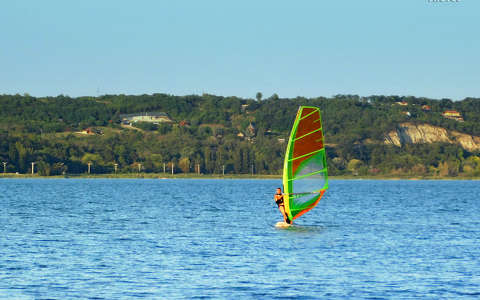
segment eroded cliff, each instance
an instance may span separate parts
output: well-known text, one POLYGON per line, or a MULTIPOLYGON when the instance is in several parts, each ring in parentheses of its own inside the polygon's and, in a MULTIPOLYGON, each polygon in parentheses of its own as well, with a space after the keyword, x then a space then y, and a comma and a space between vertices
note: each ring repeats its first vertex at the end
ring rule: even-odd
POLYGON ((426 124, 401 123, 397 126, 396 130, 392 131, 385 135, 384 143, 399 146, 410 143, 416 144, 421 143, 427 143, 442 142, 454 144, 458 144, 466 150, 471 151, 480 150, 480 137, 473 136, 455 131, 449 131, 443 128, 426 124))

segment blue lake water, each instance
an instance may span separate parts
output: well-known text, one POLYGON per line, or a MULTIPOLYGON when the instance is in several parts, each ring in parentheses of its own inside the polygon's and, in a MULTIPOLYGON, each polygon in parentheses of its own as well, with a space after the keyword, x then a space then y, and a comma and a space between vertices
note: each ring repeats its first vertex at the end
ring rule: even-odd
POLYGON ((332 180, 325 196, 316 208, 299 219, 296 226, 284 231, 273 226, 282 219, 273 200, 274 189, 281 184, 280 180, 182 180, 88 179, 2 179, 0 183, 0 298, 17 299, 49 299, 188 298, 258 298, 262 299, 373 298, 403 299, 480 298, 480 181, 402 181, 332 180))

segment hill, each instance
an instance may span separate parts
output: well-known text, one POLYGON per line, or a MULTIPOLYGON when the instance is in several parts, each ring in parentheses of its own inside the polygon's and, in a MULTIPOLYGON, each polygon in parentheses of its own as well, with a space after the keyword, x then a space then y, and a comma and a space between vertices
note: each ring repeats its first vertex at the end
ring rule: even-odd
POLYGON ((298 105, 311 105, 321 107, 327 147, 330 175, 387 175, 480 176, 480 150, 472 143, 468 146, 467 140, 477 143, 480 135, 480 99, 468 98, 461 101, 441 100, 414 97, 337 95, 332 97, 282 99, 275 95, 267 99, 247 99, 209 95, 176 96, 164 94, 147 95, 111 95, 73 98, 65 96, 35 98, 28 95, 0 95, 0 160, 6 163, 6 172, 31 172, 31 161, 42 175, 87 172, 89 162, 93 173, 113 173, 116 166, 118 172, 139 172, 156 172, 170 171, 187 173, 200 171, 209 174, 244 174, 253 172, 257 174, 281 174, 285 147, 298 105), (148 113, 155 113, 169 122, 131 122, 123 117, 138 114, 138 120, 150 120, 148 113), (432 127, 446 136, 439 138, 418 138, 432 127))

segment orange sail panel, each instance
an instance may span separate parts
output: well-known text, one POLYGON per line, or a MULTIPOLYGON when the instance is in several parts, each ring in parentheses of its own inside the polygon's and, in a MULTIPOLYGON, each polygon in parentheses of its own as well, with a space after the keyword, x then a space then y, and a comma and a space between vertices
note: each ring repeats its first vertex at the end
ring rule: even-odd
POLYGON ((285 207, 289 219, 295 219, 312 209, 319 201, 328 187, 328 181, 324 141, 320 111, 317 107, 300 106, 292 130, 285 157, 283 180, 285 197, 285 207))

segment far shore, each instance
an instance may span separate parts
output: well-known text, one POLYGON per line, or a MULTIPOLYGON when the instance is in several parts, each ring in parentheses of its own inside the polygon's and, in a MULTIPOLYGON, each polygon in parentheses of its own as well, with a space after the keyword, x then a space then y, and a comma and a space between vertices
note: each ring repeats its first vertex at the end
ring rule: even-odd
MULTIPOLYGON (((172 174, 162 173, 120 173, 116 174, 112 173, 108 174, 72 174, 48 176, 42 176, 38 174, 27 174, 5 173, 0 173, 0 178, 34 178, 49 179, 70 178, 93 179, 275 179, 282 180, 282 175, 253 174, 207 174, 185 173, 172 174)), ((480 177, 458 176, 454 177, 440 176, 423 176, 401 175, 388 175, 366 176, 340 175, 342 176, 329 176, 328 179, 339 180, 480 180, 480 177)))

